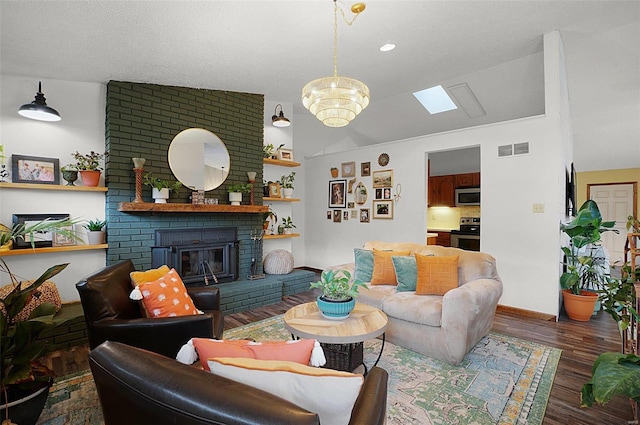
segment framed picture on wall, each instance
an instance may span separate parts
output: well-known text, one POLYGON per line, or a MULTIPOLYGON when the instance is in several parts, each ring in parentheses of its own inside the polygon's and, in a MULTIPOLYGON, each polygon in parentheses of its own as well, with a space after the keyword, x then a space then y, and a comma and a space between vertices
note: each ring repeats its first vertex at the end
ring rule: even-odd
POLYGON ((346 208, 346 180, 330 180, 329 183, 329 208, 346 208))
POLYGON ((370 162, 365 162, 361 163, 361 175, 362 177, 366 177, 371 175, 371 167, 370 162))
POLYGON ((373 171, 373 188, 378 188, 391 187, 393 184, 393 170, 385 170, 381 171, 373 171))
POLYGON ((58 158, 39 157, 18 155, 12 155, 12 182, 17 183, 42 184, 47 184, 58 185, 60 177, 59 162, 58 158))
POLYGON ((334 210, 333 213, 333 222, 341 222, 342 220, 342 211, 340 210, 334 210))
POLYGON ((360 222, 363 223, 369 223, 370 221, 370 211, 367 207, 367 209, 360 209, 360 222))
POLYGON ((342 177, 354 177, 356 172, 355 167, 355 162, 351 162, 342 163, 341 165, 342 173, 342 177))
POLYGON ((373 219, 393 219, 393 201, 388 201, 382 200, 384 201, 375 200, 373 203, 373 219))

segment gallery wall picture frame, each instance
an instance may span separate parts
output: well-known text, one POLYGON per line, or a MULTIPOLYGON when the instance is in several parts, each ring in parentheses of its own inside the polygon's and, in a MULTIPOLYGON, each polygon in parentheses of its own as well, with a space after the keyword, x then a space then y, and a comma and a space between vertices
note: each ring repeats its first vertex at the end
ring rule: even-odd
POLYGON ((342 220, 342 211, 340 210, 334 210, 333 213, 333 222, 341 222, 342 220))
POLYGON ((375 200, 372 205, 373 211, 373 219, 393 219, 394 215, 393 206, 393 201, 387 200, 375 200))
POLYGON ((371 163, 369 162, 365 162, 361 163, 361 175, 362 177, 366 177, 371 176, 371 163))
POLYGON ((341 168, 342 176, 343 178, 348 177, 354 177, 356 174, 355 167, 355 163, 356 162, 352 161, 350 162, 346 162, 341 164, 341 168))
POLYGON ((393 170, 383 170, 379 171, 373 171, 373 188, 378 188, 393 187, 393 170))
POLYGON ((326 215, 328 220, 331 220, 332 218, 332 211, 330 210, 328 211, 327 211, 326 215))
POLYGON ((343 179, 339 180, 329 180, 329 195, 328 204, 329 208, 346 208, 346 180, 343 179))
POLYGON ((284 161, 288 161, 293 162, 294 160, 294 156, 293 151, 292 149, 280 148, 277 153, 277 159, 284 161))
POLYGON ((370 221, 370 210, 367 208, 363 209, 360 209, 360 222, 363 223, 369 223, 370 221))
POLYGON ((351 219, 357 219, 358 217, 358 211, 354 209, 352 210, 351 211, 351 219))
MULTIPOLYGON (((27 227, 38 222, 48 219, 53 220, 62 220, 69 219, 69 214, 12 214, 12 220, 13 226, 22 225, 27 227)), ((54 239, 54 232, 38 232, 33 235, 34 245, 36 248, 45 247, 52 247, 54 239)), ((31 248, 32 247, 30 235, 28 235, 24 238, 19 238, 14 241, 14 248, 19 249, 31 248)))
POLYGON ((54 158, 19 155, 14 154, 12 157, 12 183, 44 184, 59 185, 60 179, 59 158, 54 158))

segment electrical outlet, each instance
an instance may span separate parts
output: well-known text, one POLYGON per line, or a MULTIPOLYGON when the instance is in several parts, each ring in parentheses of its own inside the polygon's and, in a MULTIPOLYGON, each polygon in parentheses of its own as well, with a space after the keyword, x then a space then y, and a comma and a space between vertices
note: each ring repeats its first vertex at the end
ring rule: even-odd
POLYGON ((544 203, 534 203, 532 207, 532 212, 535 213, 544 213, 544 203))

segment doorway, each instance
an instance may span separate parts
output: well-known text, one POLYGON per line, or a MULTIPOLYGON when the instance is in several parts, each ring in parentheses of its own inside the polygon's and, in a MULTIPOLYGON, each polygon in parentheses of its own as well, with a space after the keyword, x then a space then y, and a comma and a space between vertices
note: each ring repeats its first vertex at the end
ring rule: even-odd
POLYGON ((610 264, 614 264, 617 261, 624 262, 624 248, 627 233, 626 226, 627 219, 629 215, 637 216, 636 206, 637 204, 637 190, 636 183, 613 183, 611 184, 591 184, 587 185, 587 197, 597 203, 603 217, 603 221, 616 221, 614 229, 618 229, 619 233, 611 232, 605 232, 602 236, 602 244, 610 252, 610 264))

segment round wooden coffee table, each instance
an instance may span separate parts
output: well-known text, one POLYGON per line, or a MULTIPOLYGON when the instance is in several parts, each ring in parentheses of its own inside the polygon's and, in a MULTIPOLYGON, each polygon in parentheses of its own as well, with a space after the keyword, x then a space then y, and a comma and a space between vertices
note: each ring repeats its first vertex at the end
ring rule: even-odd
POLYGON ((363 363, 363 341, 382 335, 382 345, 378 356, 373 366, 377 365, 383 352, 385 340, 385 332, 388 321, 386 314, 377 308, 361 303, 356 303, 355 307, 348 318, 344 320, 330 320, 323 317, 315 302, 309 302, 289 309, 284 316, 284 325, 294 338, 303 338, 316 339, 322 345, 327 361, 325 367, 337 370, 352 371, 361 364, 365 366, 365 375, 368 367, 363 363))

